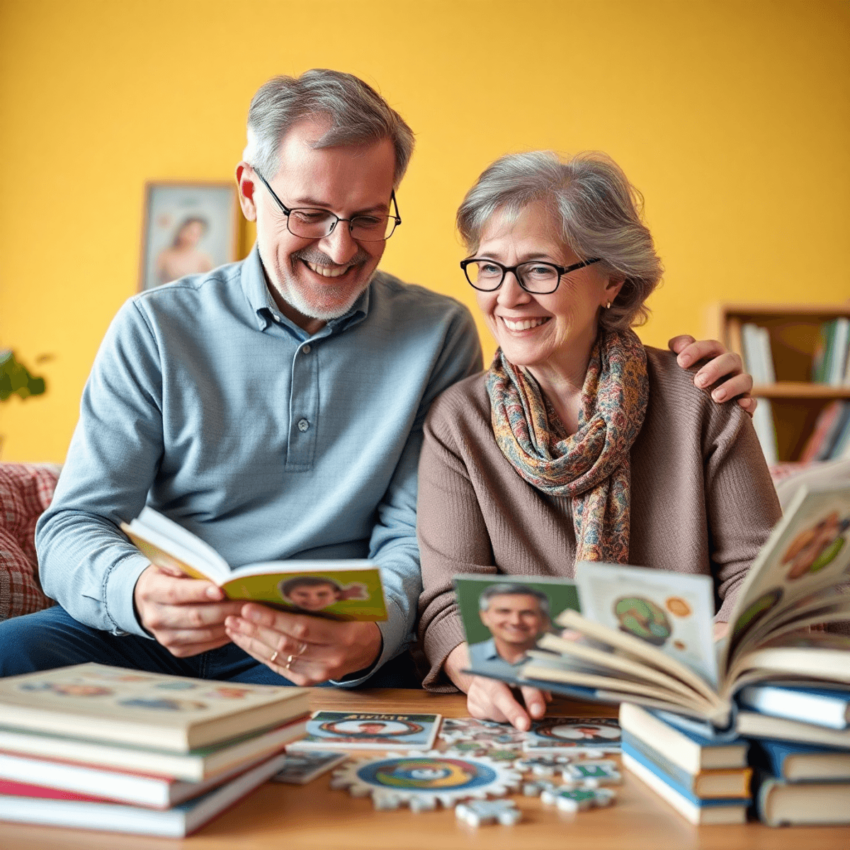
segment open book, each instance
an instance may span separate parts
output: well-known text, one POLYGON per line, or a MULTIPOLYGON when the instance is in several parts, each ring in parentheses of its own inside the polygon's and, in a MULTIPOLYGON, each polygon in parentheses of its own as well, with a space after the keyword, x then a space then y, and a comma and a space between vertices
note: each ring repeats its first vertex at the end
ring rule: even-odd
MULTIPOLYGON (((739 591, 730 618, 728 637, 716 645, 713 636, 714 591, 712 578, 627 566, 585 562, 577 564, 576 583, 581 613, 569 607, 553 619, 563 634, 543 633, 511 675, 491 676, 583 698, 615 702, 628 701, 704 719, 721 728, 730 722, 734 694, 745 685, 766 681, 822 683, 850 687, 850 637, 808 630, 808 626, 850 619, 850 592, 845 592, 850 562, 850 486, 803 487, 753 563, 739 591)), ((491 675, 473 663, 470 672, 491 675)))
POLYGON ((382 621, 388 619, 379 566, 367 560, 292 560, 249 564, 233 568, 210 546, 195 535, 151 508, 145 506, 138 518, 120 525, 123 531, 152 563, 167 568, 176 568, 192 578, 208 580, 220 586, 230 599, 251 600, 274 605, 280 609, 349 621, 382 621))

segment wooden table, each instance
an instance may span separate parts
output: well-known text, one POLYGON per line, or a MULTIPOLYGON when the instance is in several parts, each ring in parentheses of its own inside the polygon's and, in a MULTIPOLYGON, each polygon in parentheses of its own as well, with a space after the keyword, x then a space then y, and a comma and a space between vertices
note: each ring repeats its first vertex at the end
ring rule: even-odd
MULTIPOLYGON (((375 812, 370 800, 353 798, 347 792, 330 790, 328 774, 305 786, 267 783, 187 840, 175 840, 0 823, 1 850, 52 850, 56 848, 79 848, 83 850, 163 850, 185 846, 191 850, 422 850, 484 849, 491 850, 552 850, 570 845, 571 850, 752 850, 849 850, 850 828, 802 827, 772 829, 758 824, 694 827, 626 770, 615 806, 567 815, 541 803, 539 799, 515 796, 524 818, 516 827, 486 826, 475 829, 458 822, 452 809, 412 814, 409 810, 375 812)), ((311 699, 313 709, 420 713, 435 712, 447 717, 467 716, 465 697, 458 695, 432 695, 416 690, 354 690, 313 689, 311 699)), ((555 701, 549 711, 553 714, 585 716, 613 716, 615 710, 597 705, 555 701)))

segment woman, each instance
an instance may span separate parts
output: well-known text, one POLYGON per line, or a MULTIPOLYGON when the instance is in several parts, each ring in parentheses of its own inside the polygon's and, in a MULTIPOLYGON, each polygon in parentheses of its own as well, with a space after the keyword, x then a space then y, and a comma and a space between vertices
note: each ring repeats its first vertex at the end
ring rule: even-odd
POLYGON ((471 256, 461 264, 499 349, 490 371, 449 388, 430 409, 421 459, 418 517, 424 589, 420 605, 420 631, 431 667, 424 684, 431 690, 448 690, 452 684, 467 692, 470 714, 527 727, 545 712, 546 695, 530 687, 521 690, 525 708, 502 682, 462 674, 469 656, 450 581, 458 572, 573 577, 576 560, 599 560, 713 575, 720 605, 714 620, 725 625, 739 584, 781 511, 749 417, 736 405, 716 406, 668 352, 644 347, 629 326, 646 317, 645 300, 659 282, 662 269, 649 232, 639 218, 638 195, 617 165, 603 154, 583 154, 563 163, 552 153, 538 152, 502 157, 483 173, 458 210, 458 224, 471 256))
POLYGON ((177 228, 171 245, 160 252, 156 261, 157 274, 160 283, 170 282, 186 275, 210 271, 213 267, 212 259, 197 246, 209 228, 209 224, 205 218, 198 216, 191 216, 183 220, 177 228))

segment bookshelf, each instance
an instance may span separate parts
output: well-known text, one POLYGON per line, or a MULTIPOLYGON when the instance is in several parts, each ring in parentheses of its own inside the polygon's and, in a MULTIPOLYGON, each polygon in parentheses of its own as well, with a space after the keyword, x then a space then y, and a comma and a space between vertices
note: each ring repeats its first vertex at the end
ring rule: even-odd
POLYGON ((755 385, 751 393, 756 397, 770 400, 776 433, 777 454, 780 461, 797 460, 821 410, 834 399, 850 399, 850 386, 837 387, 814 383, 810 380, 813 361, 820 337, 822 323, 841 317, 850 317, 850 304, 789 304, 722 302, 711 306, 707 319, 707 334, 720 340, 730 349, 743 356, 742 329, 744 324, 751 323, 767 329, 776 377, 776 382, 755 385))

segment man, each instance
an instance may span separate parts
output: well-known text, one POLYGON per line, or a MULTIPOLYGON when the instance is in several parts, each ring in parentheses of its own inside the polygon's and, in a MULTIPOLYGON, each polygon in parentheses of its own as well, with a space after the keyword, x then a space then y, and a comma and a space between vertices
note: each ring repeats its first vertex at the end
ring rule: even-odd
MULTIPOLYGON (((42 584, 59 606, 0 624, 0 676, 88 661, 205 678, 255 683, 396 686, 415 683, 407 652, 421 583, 415 533, 416 471, 424 418, 432 400, 446 387, 482 368, 475 324, 462 304, 377 271, 387 240, 401 221, 395 195, 413 149, 411 129, 369 86, 351 75, 315 69, 297 78, 278 77, 259 89, 249 109, 247 149, 235 172, 242 211, 257 227, 257 245, 246 260, 141 293, 124 305, 107 332, 83 395, 79 420, 53 503, 38 523, 37 538, 42 584), (225 600, 218 587, 155 567, 118 531, 118 522, 136 517, 146 502, 207 541, 232 565, 287 558, 370 558, 381 566, 390 618, 384 623, 342 623, 225 600)), ((700 370, 712 381, 740 366, 726 354, 700 370)), ((683 341, 678 349, 688 365, 717 347, 683 341)), ((738 375, 721 390, 733 395, 750 390, 750 377, 738 375)))
POLYGON ((479 596, 479 617, 492 635, 490 639, 469 646, 470 663, 473 668, 482 664, 505 663, 513 667, 525 661, 527 652, 536 646, 538 639, 549 627, 549 603, 546 595, 527 585, 510 583, 501 583, 488 586, 479 596))

